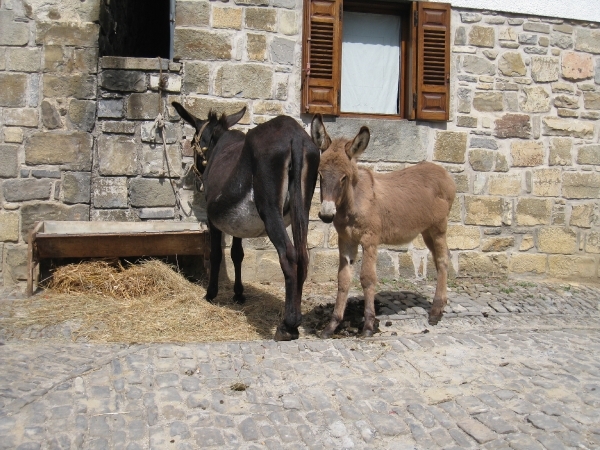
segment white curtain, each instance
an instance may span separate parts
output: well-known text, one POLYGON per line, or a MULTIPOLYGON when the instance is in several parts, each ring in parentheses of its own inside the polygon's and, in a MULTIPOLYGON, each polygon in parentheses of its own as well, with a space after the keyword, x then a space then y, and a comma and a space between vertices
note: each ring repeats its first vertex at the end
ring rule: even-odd
POLYGON ((400 60, 400 16, 348 12, 344 11, 342 54, 341 111, 346 112, 387 114, 398 114, 398 95, 400 60))

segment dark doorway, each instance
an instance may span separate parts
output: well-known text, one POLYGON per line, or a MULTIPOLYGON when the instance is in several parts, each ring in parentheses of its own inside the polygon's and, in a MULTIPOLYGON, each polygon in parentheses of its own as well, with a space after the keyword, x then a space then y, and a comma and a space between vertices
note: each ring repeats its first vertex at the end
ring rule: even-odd
POLYGON ((100 56, 147 57, 153 58, 158 57, 170 59, 171 37, 170 26, 171 0, 102 0, 100 15, 100 29, 99 48, 100 56))

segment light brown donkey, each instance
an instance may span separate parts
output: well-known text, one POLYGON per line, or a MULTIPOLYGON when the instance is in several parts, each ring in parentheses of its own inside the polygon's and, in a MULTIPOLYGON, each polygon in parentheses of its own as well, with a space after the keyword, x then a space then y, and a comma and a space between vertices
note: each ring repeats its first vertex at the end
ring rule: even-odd
POLYGON ((337 139, 332 142, 327 133, 320 115, 315 115, 311 125, 312 138, 322 152, 319 168, 321 199, 322 203, 319 216, 326 223, 333 223, 338 234, 339 262, 337 299, 331 321, 320 335, 325 338, 330 337, 343 318, 352 276, 352 265, 356 259, 359 243, 363 249, 363 258, 360 279, 364 292, 365 304, 363 336, 372 336, 375 318, 374 298, 377 279, 376 272, 377 248, 378 244, 406 244, 421 234, 434 259, 437 272, 437 285, 428 322, 434 325, 441 319, 447 300, 448 249, 446 239, 448 216, 455 197, 456 187, 452 178, 442 167, 428 162, 422 162, 406 169, 382 174, 357 166, 357 160, 369 143, 370 135, 368 127, 362 127, 354 139, 337 139))

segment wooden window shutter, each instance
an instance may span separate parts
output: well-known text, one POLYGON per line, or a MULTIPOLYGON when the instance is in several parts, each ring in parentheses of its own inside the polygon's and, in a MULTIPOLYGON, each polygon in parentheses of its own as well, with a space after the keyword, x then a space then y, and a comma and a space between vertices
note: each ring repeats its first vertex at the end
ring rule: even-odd
POLYGON ((339 114, 339 91, 341 48, 341 24, 342 0, 305 0, 303 28, 302 98, 302 113, 318 113, 334 115, 339 114))
POLYGON ((450 4, 426 2, 415 2, 412 9, 413 13, 413 23, 412 44, 413 56, 412 61, 414 78, 412 83, 413 91, 413 112, 410 116, 419 120, 442 121, 449 121, 450 89, 450 27, 451 9, 450 4))

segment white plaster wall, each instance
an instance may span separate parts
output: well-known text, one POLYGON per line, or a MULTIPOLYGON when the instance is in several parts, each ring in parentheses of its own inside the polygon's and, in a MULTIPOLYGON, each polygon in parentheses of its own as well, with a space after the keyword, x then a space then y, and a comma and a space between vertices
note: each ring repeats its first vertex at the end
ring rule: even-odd
POLYGON ((540 16, 579 20, 586 21, 600 22, 600 0, 431 0, 429 1, 449 2, 455 7, 478 9, 506 12, 510 12, 540 16))

